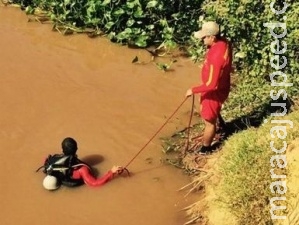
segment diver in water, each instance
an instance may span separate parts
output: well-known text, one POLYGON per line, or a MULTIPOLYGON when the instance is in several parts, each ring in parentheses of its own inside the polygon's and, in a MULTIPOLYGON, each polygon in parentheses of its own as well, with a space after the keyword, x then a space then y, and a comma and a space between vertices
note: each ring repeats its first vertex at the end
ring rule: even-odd
POLYGON ((38 171, 42 168, 44 168, 43 172, 48 175, 43 179, 43 185, 45 189, 50 190, 54 190, 58 189, 62 184, 69 187, 73 187, 81 185, 85 183, 89 186, 100 186, 106 183, 114 177, 114 175, 119 174, 123 171, 123 168, 119 166, 113 166, 106 174, 101 177, 97 178, 92 174, 92 168, 86 163, 82 161, 78 158, 76 154, 77 150, 77 143, 72 137, 66 137, 62 142, 62 148, 63 154, 59 154, 51 155, 45 160, 44 165, 37 170, 38 171))

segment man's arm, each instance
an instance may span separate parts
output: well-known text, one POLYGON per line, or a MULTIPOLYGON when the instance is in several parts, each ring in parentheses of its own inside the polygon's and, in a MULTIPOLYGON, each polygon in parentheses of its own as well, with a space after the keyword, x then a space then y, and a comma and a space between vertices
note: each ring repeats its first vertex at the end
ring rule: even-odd
POLYGON ((82 167, 75 171, 74 170, 75 174, 73 175, 73 179, 74 178, 78 179, 79 178, 83 179, 84 183, 88 185, 89 186, 101 186, 106 183, 113 178, 113 174, 111 170, 109 171, 103 176, 99 178, 95 178, 90 172, 89 168, 85 166, 82 166, 82 167))
POLYGON ((72 178, 75 179, 83 179, 85 184, 89 185, 90 186, 101 186, 106 183, 113 178, 113 175, 122 170, 122 167, 117 166, 113 166, 112 169, 107 172, 104 176, 97 178, 94 177, 90 172, 89 168, 87 166, 83 166, 73 172, 73 174, 72 178))

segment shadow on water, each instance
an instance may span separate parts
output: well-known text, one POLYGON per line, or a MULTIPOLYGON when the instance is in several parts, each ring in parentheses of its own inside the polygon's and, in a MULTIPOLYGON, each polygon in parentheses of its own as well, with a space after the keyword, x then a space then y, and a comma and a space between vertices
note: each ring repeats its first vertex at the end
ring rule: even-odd
POLYGON ((92 167, 92 172, 95 177, 96 175, 96 177, 101 175, 102 173, 96 168, 94 167, 104 161, 104 157, 102 155, 96 154, 91 155, 85 156, 79 159, 86 163, 91 167, 92 167))
POLYGON ((100 163, 104 161, 104 157, 102 155, 96 154, 92 154, 94 155, 89 155, 81 158, 81 160, 87 163, 87 164, 91 166, 95 166, 100 163))

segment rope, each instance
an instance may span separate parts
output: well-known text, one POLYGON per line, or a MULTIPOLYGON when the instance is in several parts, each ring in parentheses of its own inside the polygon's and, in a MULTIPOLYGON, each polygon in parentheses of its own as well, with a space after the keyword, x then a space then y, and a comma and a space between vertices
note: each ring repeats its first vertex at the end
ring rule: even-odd
POLYGON ((194 111, 195 98, 193 94, 192 96, 192 105, 191 110, 190 117, 187 130, 187 136, 186 147, 183 152, 183 156, 185 156, 187 151, 188 151, 190 140, 190 131, 192 119, 194 111))
POLYGON ((124 168, 125 170, 133 161, 146 147, 154 138, 164 127, 168 122, 175 114, 185 102, 187 100, 187 96, 182 102, 171 115, 164 123, 156 132, 149 140, 137 153, 127 164, 124 168))

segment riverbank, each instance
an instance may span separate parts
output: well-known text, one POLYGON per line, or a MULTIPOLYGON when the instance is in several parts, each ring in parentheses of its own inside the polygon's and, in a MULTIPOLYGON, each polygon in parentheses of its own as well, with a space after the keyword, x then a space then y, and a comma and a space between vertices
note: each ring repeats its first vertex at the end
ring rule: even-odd
MULTIPOLYGON (((298 110, 298 103, 295 102, 293 106, 289 109, 289 114, 282 117, 271 118, 267 117, 259 127, 249 126, 245 129, 239 130, 225 140, 218 151, 208 156, 201 156, 190 152, 182 158, 176 158, 176 163, 172 160, 172 164, 183 169, 187 172, 192 174, 193 181, 184 187, 190 193, 195 192, 199 194, 198 201, 189 207, 187 211, 191 218, 191 221, 195 221, 201 224, 216 225, 263 224, 275 224, 294 225, 298 223, 298 195, 297 180, 299 176, 297 162, 299 159, 297 144, 298 146, 298 127, 299 123, 298 110), (275 140, 275 147, 288 145, 284 152, 280 154, 275 154, 270 147, 271 140, 275 140), (281 139, 277 138, 273 139, 276 135, 280 135, 281 139), (279 127, 275 125, 280 120, 279 127), (281 198, 281 200, 277 202, 277 198, 281 198), (276 133, 278 128, 280 133, 276 133)), ((185 142, 181 140, 175 139, 176 143, 168 140, 177 151, 183 150, 185 146, 185 142)), ((191 138, 191 146, 197 144, 200 132, 192 127, 191 138), (192 138, 195 135, 196 139, 192 138)), ((179 136, 186 136, 181 133, 179 136)), ((229 126, 234 125, 229 122, 229 126)))

